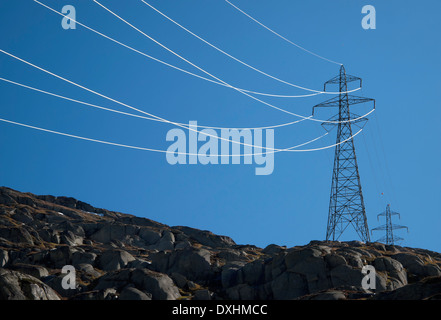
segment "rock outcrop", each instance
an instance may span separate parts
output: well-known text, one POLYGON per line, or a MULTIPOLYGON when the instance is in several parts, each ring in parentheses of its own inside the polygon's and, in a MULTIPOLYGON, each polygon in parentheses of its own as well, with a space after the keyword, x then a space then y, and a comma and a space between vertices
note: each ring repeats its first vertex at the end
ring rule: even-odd
POLYGON ((191 299, 198 300, 223 299, 237 300, 272 299, 331 300, 354 299, 441 299, 441 254, 427 250, 385 245, 378 243, 311 241, 308 245, 289 248, 272 244, 264 248, 248 245, 238 245, 230 237, 216 235, 210 232, 182 226, 172 227, 144 218, 97 208, 70 197, 38 196, 2 187, 0 191, 0 299, 18 299, 51 300, 61 299, 84 300, 159 300, 191 299), (376 290, 366 290, 362 288, 362 267, 372 265, 376 271, 376 290), (66 277, 71 274, 62 272, 65 266, 72 266, 74 285, 66 286, 66 277))

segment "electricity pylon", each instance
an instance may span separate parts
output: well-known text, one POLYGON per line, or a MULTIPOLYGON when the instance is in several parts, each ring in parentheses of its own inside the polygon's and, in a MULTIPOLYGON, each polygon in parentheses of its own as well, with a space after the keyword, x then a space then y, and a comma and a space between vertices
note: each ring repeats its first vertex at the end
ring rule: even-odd
POLYGON ((396 212, 391 211, 390 207, 390 203, 386 207, 386 211, 377 215, 377 221, 380 216, 385 216, 386 218, 386 224, 373 229, 370 231, 382 230, 386 230, 386 235, 383 237, 377 240, 378 242, 382 242, 388 245, 393 245, 397 241, 404 240, 403 238, 396 236, 393 235, 393 230, 399 229, 403 229, 405 228, 408 232, 408 227, 399 225, 392 224, 392 215, 398 215, 399 219, 400 218, 400 214, 396 212))
POLYGON ((337 126, 337 133, 334 162, 329 209, 326 236, 326 240, 338 240, 349 225, 352 225, 362 241, 366 242, 370 241, 369 232, 358 167, 354 144, 352 126, 366 123, 367 118, 359 116, 350 112, 350 105, 358 104, 373 101, 375 106, 375 99, 360 97, 348 94, 347 84, 358 80, 361 88, 362 78, 346 74, 344 66, 342 64, 339 75, 324 83, 324 91, 326 91, 327 85, 335 84, 339 86, 339 95, 333 98, 314 106, 312 112, 313 116, 315 108, 322 107, 338 107, 338 114, 321 124, 328 131, 327 126, 337 126))

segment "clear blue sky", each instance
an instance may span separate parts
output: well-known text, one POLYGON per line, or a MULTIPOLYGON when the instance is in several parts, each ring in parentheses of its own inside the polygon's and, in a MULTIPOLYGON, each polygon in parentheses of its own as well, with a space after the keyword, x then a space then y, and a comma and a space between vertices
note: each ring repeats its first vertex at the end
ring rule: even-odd
MULTIPOLYGON (((393 210, 401 212, 401 219, 393 223, 408 225, 410 232, 397 231, 405 240, 402 245, 441 251, 439 232, 441 224, 440 193, 440 122, 441 51, 439 15, 441 11, 441 2, 436 0, 414 1, 346 1, 238 0, 235 4, 291 40, 325 57, 344 63, 348 73, 363 78, 363 91, 358 94, 377 99, 377 109, 362 133, 355 140, 369 225, 371 229, 385 222, 375 218, 390 203, 393 210), (377 30, 363 30, 361 8, 367 4, 375 5, 377 15, 377 30)), ((169 225, 185 225, 230 236, 239 244, 249 243, 263 247, 271 243, 291 246, 325 238, 332 169, 333 150, 310 153, 280 153, 276 155, 274 173, 268 176, 255 176, 255 165, 169 165, 164 154, 124 149, 49 134, 0 122, 0 184, 25 192, 71 196, 96 206, 150 218, 169 225)), ((173 70, 119 46, 79 26, 74 30, 63 30, 60 17, 30 0, 0 0, 0 48, 88 87, 156 115, 184 123, 193 120, 209 125, 231 127, 253 127, 292 121, 297 118, 269 108, 233 91, 173 70)), ((221 0, 151 0, 151 4, 193 31, 244 61, 282 79, 314 89, 321 89, 324 82, 338 74, 338 66, 308 54, 272 35, 221 0)), ((87 137, 146 147, 166 149, 170 143, 164 140, 170 125, 126 117, 90 108, 0 82, 0 117, 6 119, 87 137)), ((220 54, 166 20, 138 0, 123 1, 101 0, 104 4, 158 40, 215 75, 237 86, 259 91, 293 94, 307 93, 266 78, 220 54)), ((64 5, 75 5, 78 20, 140 50, 178 66, 203 75, 122 23, 90 0, 46 0, 42 1, 60 11, 64 5)), ((8 57, 0 53, 0 76, 45 90, 124 111, 122 107, 74 87, 8 57)), ((304 123, 275 131, 275 143, 278 148, 292 146, 320 135, 323 131, 319 123, 304 123)), ((264 99, 293 112, 309 115, 313 105, 330 97, 318 97, 297 99, 264 99)), ((311 145, 317 147, 332 144, 335 134, 311 145)), ((369 110, 370 105, 358 105, 351 110, 362 115, 369 110)), ((356 238, 349 231, 341 240, 356 238)), ((376 232, 371 239, 380 238, 383 234, 376 232)), ((332 115, 323 111, 321 117, 332 115)))

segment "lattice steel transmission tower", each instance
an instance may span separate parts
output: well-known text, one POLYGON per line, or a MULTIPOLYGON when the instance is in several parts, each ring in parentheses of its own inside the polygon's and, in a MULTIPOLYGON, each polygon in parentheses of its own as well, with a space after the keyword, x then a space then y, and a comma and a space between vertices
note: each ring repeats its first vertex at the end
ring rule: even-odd
POLYGON ((333 98, 314 106, 312 112, 313 116, 315 108, 324 107, 338 107, 338 114, 332 117, 326 122, 321 124, 327 131, 329 126, 337 127, 337 133, 331 191, 326 236, 326 240, 338 240, 349 225, 352 225, 362 241, 366 242, 370 241, 369 232, 358 167, 354 143, 352 126, 362 126, 366 123, 367 118, 359 116, 350 112, 350 105, 358 104, 373 101, 375 109, 375 99, 361 97, 348 94, 348 83, 358 81, 361 88, 362 79, 351 75, 347 75, 344 67, 342 64, 339 75, 324 83, 324 91, 326 91, 327 85, 338 85, 340 94, 333 98))
POLYGON ((396 212, 391 211, 390 207, 390 203, 386 207, 386 211, 377 215, 377 221, 380 216, 385 216, 386 218, 386 224, 373 229, 370 231, 382 230, 386 230, 386 235, 383 237, 377 240, 378 242, 382 242, 388 245, 393 245, 397 241, 404 240, 403 238, 396 236, 393 235, 393 230, 399 229, 403 229, 405 228, 408 232, 408 227, 399 225, 392 224, 392 215, 398 215, 399 219, 400 218, 400 214, 396 212))

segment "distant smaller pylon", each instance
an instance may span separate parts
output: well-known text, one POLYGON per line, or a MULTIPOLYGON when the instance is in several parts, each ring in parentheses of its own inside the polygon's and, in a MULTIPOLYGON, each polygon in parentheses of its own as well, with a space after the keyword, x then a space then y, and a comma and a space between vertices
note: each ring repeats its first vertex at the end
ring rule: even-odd
POLYGON ((377 215, 377 221, 380 216, 385 216, 386 218, 386 224, 383 225, 378 227, 371 230, 371 234, 373 230, 386 230, 386 235, 383 237, 377 240, 378 242, 382 242, 388 245, 394 245, 396 241, 399 241, 404 240, 403 238, 396 236, 393 235, 393 230, 406 228, 408 233, 408 227, 394 224, 392 224, 392 215, 398 215, 399 219, 400 218, 400 214, 391 210, 390 208, 390 204, 389 203, 386 207, 386 211, 377 215))

